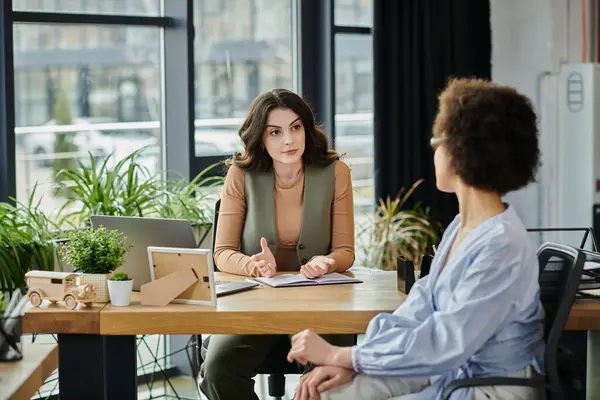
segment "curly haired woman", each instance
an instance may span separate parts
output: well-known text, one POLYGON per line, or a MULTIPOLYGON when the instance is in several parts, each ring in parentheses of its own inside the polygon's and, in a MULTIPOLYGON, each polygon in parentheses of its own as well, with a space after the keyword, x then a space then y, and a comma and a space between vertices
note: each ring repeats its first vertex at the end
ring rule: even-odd
MULTIPOLYGON (((478 79, 457 79, 451 81, 439 97, 439 111, 434 124, 432 143, 437 187, 440 191, 456 194, 460 212, 446 230, 432 264, 430 274, 416 283, 404 303, 393 313, 377 315, 370 323, 363 343, 350 347, 332 346, 310 330, 294 335, 288 359, 320 365, 302 378, 295 399, 304 400, 310 396, 324 400, 345 399, 440 399, 446 385, 454 379, 482 376, 530 377, 543 372, 543 311, 538 280, 539 269, 535 249, 514 207, 502 201, 502 196, 534 181, 539 162, 538 133, 535 113, 529 100, 514 89, 478 79)), ((456 390, 451 399, 532 399, 544 396, 542 392, 532 388, 501 386, 456 390)))

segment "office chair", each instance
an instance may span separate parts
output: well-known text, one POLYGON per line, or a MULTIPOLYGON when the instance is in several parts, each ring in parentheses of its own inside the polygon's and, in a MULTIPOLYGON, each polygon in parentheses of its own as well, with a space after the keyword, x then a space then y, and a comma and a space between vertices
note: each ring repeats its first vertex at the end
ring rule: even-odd
MULTIPOLYGON (((292 374, 302 374, 302 372, 296 363, 289 363, 287 360, 287 355, 291 348, 287 337, 282 336, 281 341, 272 348, 265 359, 257 369, 257 374, 268 375, 268 392, 270 396, 276 399, 282 399, 285 394, 285 375, 292 374)), ((206 353, 210 340, 210 336, 203 340, 201 336, 197 334, 197 342, 200 347, 200 352, 201 362, 205 359, 206 353)), ((220 205, 220 198, 215 205, 213 224, 212 249, 214 255, 214 250, 216 235, 216 229, 218 220, 220 205)), ((219 270, 214 262, 214 268, 217 273, 219 270)))
MULTIPOLYGON (((566 384, 577 384, 570 374, 569 365, 572 359, 568 351, 559 345, 559 340, 565 326, 577 293, 586 257, 583 251, 570 246, 553 243, 544 243, 538 251, 538 259, 540 267, 539 279, 541 291, 541 301, 546 312, 544 326, 544 337, 546 344, 544 359, 545 358, 546 377, 526 378, 492 377, 461 379, 451 382, 445 389, 443 393, 443 400, 449 400, 452 393, 459 388, 486 386, 522 386, 545 389, 547 399, 565 399, 564 388, 566 384)), ((591 252, 588 257, 593 257, 591 252)))

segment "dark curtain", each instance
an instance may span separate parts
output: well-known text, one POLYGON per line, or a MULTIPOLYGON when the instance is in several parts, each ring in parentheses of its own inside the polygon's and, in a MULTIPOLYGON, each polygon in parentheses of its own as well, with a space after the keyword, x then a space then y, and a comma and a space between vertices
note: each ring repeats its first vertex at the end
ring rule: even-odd
POLYGON ((396 196, 402 188, 407 189, 420 178, 426 179, 414 193, 409 206, 418 201, 431 208, 432 214, 445 228, 458 211, 455 196, 439 192, 436 188, 432 152, 429 142, 434 118, 437 111, 437 96, 450 77, 478 77, 491 79, 491 51, 490 8, 488 0, 374 0, 373 38, 374 42, 374 85, 375 185, 377 199, 396 196))

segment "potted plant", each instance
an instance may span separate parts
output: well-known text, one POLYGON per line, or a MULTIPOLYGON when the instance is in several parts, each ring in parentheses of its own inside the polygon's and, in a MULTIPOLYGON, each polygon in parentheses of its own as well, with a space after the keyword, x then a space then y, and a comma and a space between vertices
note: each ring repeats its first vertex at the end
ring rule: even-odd
POLYGON ((126 273, 122 272, 116 272, 108 281, 108 288, 110 297, 110 301, 112 305, 117 306, 128 306, 130 303, 131 294, 133 285, 133 281, 126 273))
POLYGON ((399 282, 399 288, 408 292, 412 283, 420 278, 424 262, 432 253, 433 246, 437 244, 440 230, 438 225, 431 220, 428 210, 417 204, 412 209, 404 209, 405 204, 418 185, 422 183, 424 179, 420 179, 401 197, 402 192, 393 200, 388 196, 385 200, 381 199, 374 215, 369 224, 363 231, 361 236, 366 237, 364 265, 387 270, 397 270, 399 282), (398 268, 399 264, 405 268, 398 268))
POLYGON ((63 250, 64 259, 73 267, 74 271, 80 273, 80 284, 93 284, 97 294, 97 302, 101 303, 110 301, 107 282, 110 273, 119 268, 122 264, 125 253, 133 247, 126 241, 126 237, 120 232, 116 230, 108 230, 101 226, 95 229, 90 227, 70 232, 68 236, 68 243, 64 245, 63 250))

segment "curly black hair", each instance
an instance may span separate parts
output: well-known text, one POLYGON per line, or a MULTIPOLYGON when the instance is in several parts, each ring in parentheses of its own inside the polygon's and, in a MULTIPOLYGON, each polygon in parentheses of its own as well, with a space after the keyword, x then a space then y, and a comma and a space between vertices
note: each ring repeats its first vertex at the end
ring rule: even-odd
POLYGON ((244 145, 244 151, 235 153, 232 158, 226 161, 226 169, 233 165, 245 170, 270 171, 272 167, 273 161, 267 152, 262 147, 262 139, 270 111, 279 108, 289 109, 297 114, 301 119, 305 129, 305 148, 303 156, 304 164, 309 165, 326 166, 341 158, 336 151, 329 149, 327 136, 323 129, 316 123, 313 111, 308 103, 297 94, 289 90, 277 88, 263 93, 256 97, 250 106, 247 116, 239 131, 239 135, 244 145))
POLYGON ((483 79, 451 79, 439 97, 439 109, 433 127, 433 138, 444 138, 442 142, 449 154, 451 166, 464 183, 480 189, 503 194, 519 189, 535 181, 540 162, 540 151, 538 145, 537 117, 529 98, 510 87, 499 85, 483 79))

